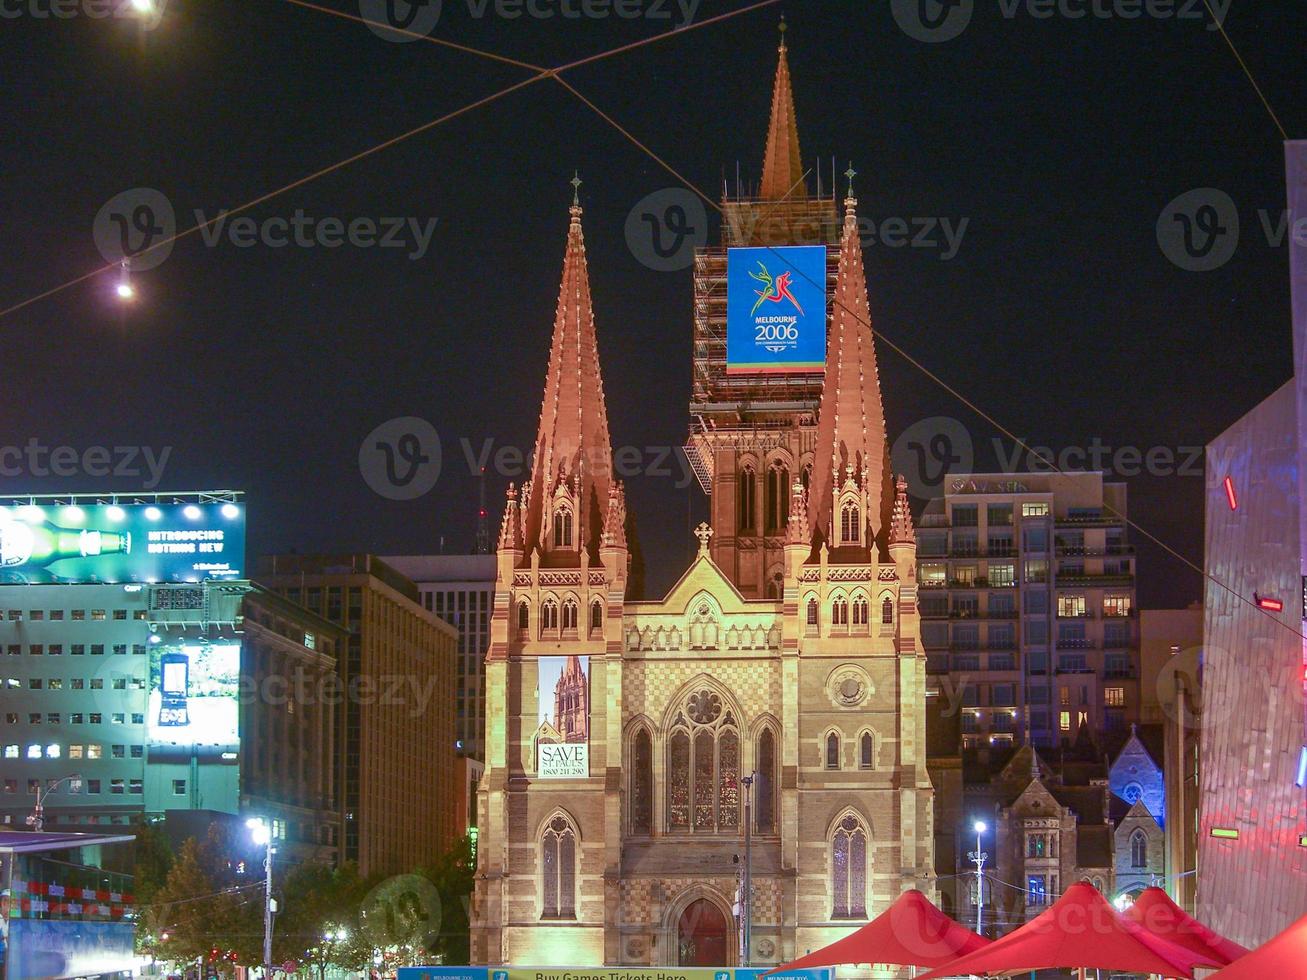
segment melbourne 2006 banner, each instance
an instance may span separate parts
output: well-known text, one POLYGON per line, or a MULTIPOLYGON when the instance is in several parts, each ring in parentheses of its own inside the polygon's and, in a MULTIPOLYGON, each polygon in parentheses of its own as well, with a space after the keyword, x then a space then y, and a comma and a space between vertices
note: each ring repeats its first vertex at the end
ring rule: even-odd
POLYGON ((802 373, 823 371, 826 353, 827 306, 826 279, 827 252, 825 246, 788 246, 780 247, 742 247, 727 250, 727 373, 802 373))

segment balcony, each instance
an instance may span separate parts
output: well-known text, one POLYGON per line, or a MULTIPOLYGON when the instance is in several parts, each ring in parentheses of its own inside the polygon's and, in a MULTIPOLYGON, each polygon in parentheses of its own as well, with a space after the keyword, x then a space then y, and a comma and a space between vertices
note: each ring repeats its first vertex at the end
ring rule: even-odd
POLYGON ((1078 650, 1097 649, 1096 642, 1091 638, 1065 638, 1059 637, 1056 641, 1056 648, 1060 650, 1064 649, 1069 650, 1078 650))
POLYGON ((1107 680, 1133 680, 1138 679, 1138 672, 1132 667, 1115 667, 1104 669, 1102 673, 1103 678, 1107 680))
POLYGON ((1135 582, 1133 573, 1088 573, 1084 572, 1064 573, 1059 572, 1055 578, 1059 585, 1109 586, 1118 585, 1131 585, 1135 582))
POLYGON ((1056 517, 1055 522, 1057 526, 1083 527, 1090 526, 1105 526, 1124 525, 1126 519, 1120 515, 1100 513, 1093 514, 1061 515, 1056 517))
POLYGON ((1094 548, 1057 541, 1055 545, 1056 556, 1077 557, 1129 556, 1135 554, 1135 546, 1127 545, 1109 545, 1104 547, 1094 548))
POLYGON ((1091 619, 1096 618, 1096 611, 1089 609, 1077 612, 1064 612, 1059 610, 1056 618, 1065 620, 1084 619, 1091 619))

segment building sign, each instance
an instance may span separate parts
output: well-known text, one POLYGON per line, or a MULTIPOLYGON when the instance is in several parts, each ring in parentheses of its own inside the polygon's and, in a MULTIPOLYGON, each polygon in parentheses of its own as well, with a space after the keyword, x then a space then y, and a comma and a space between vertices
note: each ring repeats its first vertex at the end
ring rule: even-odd
POLYGON ((734 247, 727 253, 727 373, 807 373, 823 371, 825 362, 827 325, 826 246, 734 247))
POLYGON ((242 577, 244 566, 245 506, 229 502, 150 504, 23 505, 0 507, 0 583, 64 583, 197 582, 207 579, 234 579, 242 577))
POLYGON ((147 731, 151 746, 239 745, 240 644, 227 642, 213 644, 155 645, 150 649, 150 681, 147 712, 147 731))
POLYGON ((585 778, 589 776, 588 745, 590 722, 589 678, 589 658, 582 656, 538 657, 538 723, 535 736, 538 778, 546 779, 585 778))

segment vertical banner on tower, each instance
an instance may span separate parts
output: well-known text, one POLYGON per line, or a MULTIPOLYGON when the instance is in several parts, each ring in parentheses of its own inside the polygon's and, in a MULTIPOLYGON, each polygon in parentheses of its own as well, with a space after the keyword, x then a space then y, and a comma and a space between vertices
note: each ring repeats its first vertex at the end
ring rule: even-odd
POLYGON ((807 373, 823 371, 826 354, 827 304, 826 277, 827 249, 823 246, 734 247, 727 252, 727 373, 807 373))
POLYGON ((535 735, 537 776, 543 779, 585 778, 589 776, 588 747, 590 727, 589 658, 582 656, 538 657, 538 723, 535 735))

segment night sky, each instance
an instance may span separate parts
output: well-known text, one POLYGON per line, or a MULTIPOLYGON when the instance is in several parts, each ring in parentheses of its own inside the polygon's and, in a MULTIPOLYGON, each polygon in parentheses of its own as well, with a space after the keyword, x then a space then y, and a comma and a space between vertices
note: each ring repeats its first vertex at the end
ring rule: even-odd
MULTIPOLYGON (((0 318, 5 358, 0 445, 173 447, 158 490, 228 487, 249 491, 251 552, 365 550, 381 553, 471 550, 478 489, 461 444, 529 447, 535 430, 560 272, 573 170, 578 169, 604 379, 615 446, 680 447, 687 432, 692 320, 690 272, 646 269, 628 247, 623 228, 634 204, 675 179, 552 80, 545 80, 264 203, 249 215, 438 219, 428 252, 415 262, 405 249, 239 247, 187 237, 158 268, 135 276, 136 302, 114 299, 115 273, 87 281, 0 318), (433 490, 415 501, 390 501, 369 489, 358 469, 359 443, 388 418, 424 417, 442 437, 442 472, 433 490)), ((967 30, 945 43, 921 43, 899 28, 887 2, 784 4, 804 158, 855 162, 860 213, 872 217, 969 219, 957 254, 944 262, 939 249, 869 246, 866 258, 875 327, 1017 434, 1047 446, 1201 446, 1290 377, 1287 247, 1267 244, 1258 210, 1274 225, 1284 205, 1282 139, 1219 33, 1205 19, 1038 18, 1022 5, 977 0, 967 30), (1237 205, 1242 236, 1231 259, 1213 272, 1182 271, 1161 252, 1154 225, 1173 197, 1202 186, 1223 190, 1237 205)), ((154 31, 121 19, 35 17, 51 0, 5 0, 0 29, 3 110, 0 309, 103 265, 92 230, 101 205, 128 188, 155 187, 172 202, 180 228, 303 177, 529 76, 529 71, 425 43, 387 43, 364 26, 275 0, 171 0, 154 31)), ((758 180, 775 64, 777 5, 569 71, 568 80, 694 183, 718 197, 723 171, 758 180)), ((672 31, 674 19, 511 19, 471 15, 467 0, 446 0, 434 35, 548 66, 672 31)), ((1246 0, 1232 6, 1225 24, 1291 137, 1307 136, 1307 98, 1300 80, 1307 5, 1246 0)), ((669 474, 628 481, 654 593, 671 584, 690 555, 705 500, 674 461, 669 474)), ((954 417, 969 431, 979 468, 997 465, 993 430, 938 384, 881 344, 880 367, 891 437, 923 418, 954 417)), ((1201 560, 1202 476, 1131 477, 1131 517, 1195 561, 1201 560)), ((1145 545, 1138 565, 1143 605, 1183 604, 1200 595, 1198 574, 1145 545)), ((5 493, 141 490, 147 478, 40 477, 27 472, 0 479, 5 493)), ((492 535, 509 475, 488 478, 492 535)), ((703 2, 695 21, 746 4, 703 2)), ((323 0, 356 15, 357 0, 323 0)))

